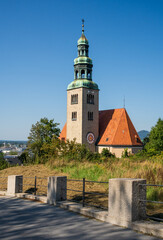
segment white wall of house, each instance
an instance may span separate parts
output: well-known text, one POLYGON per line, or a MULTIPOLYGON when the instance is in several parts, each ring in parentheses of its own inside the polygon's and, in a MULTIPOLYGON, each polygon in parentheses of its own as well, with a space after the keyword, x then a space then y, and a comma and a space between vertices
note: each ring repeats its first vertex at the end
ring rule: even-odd
POLYGON ((133 154, 137 153, 138 151, 142 150, 142 147, 133 147, 135 146, 128 147, 122 146, 124 147, 117 146, 119 147, 109 146, 98 146, 98 152, 101 153, 103 148, 107 148, 112 154, 116 154, 114 155, 119 158, 123 155, 122 154, 126 148, 128 149, 128 153, 133 154))

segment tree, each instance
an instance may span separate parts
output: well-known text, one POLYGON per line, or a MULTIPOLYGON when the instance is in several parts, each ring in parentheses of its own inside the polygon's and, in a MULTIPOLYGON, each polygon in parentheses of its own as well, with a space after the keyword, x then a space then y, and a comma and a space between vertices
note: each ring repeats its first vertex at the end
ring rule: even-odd
POLYGON ((41 157, 41 149, 44 143, 51 143, 53 137, 58 137, 60 132, 60 130, 57 126, 60 124, 58 123, 54 123, 54 119, 50 120, 49 120, 46 118, 41 118, 39 122, 36 122, 36 124, 33 124, 28 138, 29 139, 28 144, 28 149, 31 149, 35 156, 36 157, 34 158, 41 157))
POLYGON ((4 157, 2 152, 0 150, 0 161, 4 160, 4 157))
POLYGON ((2 152, 0 152, 0 170, 4 169, 10 166, 9 165, 6 161, 5 162, 4 156, 2 152))
POLYGON ((163 151, 163 120, 160 118, 159 118, 155 126, 153 127, 152 128, 149 135, 149 142, 146 143, 145 148, 148 151, 146 152, 161 153, 159 152, 163 151))

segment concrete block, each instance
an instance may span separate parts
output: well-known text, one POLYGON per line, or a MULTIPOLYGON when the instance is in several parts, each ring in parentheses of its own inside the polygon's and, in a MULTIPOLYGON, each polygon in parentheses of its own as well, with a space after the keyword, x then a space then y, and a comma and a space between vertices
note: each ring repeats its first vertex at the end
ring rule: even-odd
POLYGON ((48 178, 48 185, 47 198, 47 202, 48 204, 52 204, 56 205, 58 201, 63 201, 67 199, 67 177, 65 176, 53 176, 48 178))
POLYGON ((132 229, 143 233, 155 236, 161 238, 163 238, 163 223, 154 221, 146 221, 140 220, 142 221, 137 221, 132 223, 132 229))
POLYGON ((8 175, 8 180, 7 191, 7 195, 15 195, 15 193, 21 193, 23 188, 23 176, 21 175, 10 175, 9 177, 8 175))
POLYGON ((142 200, 146 200, 146 187, 144 186, 140 186, 140 184, 145 184, 147 180, 139 179, 134 179, 121 178, 117 179, 110 179, 109 182, 109 211, 108 215, 109 215, 108 219, 110 223, 126 227, 131 227, 131 222, 141 220, 146 218, 146 206, 145 202, 141 202, 140 199, 142 200))
POLYGON ((94 207, 83 207, 82 204, 80 204, 68 201, 63 201, 65 202, 58 202, 57 206, 58 206, 65 209, 78 213, 82 214, 82 215, 90 217, 103 221, 107 222, 108 220, 108 211, 105 211, 93 208, 94 207))

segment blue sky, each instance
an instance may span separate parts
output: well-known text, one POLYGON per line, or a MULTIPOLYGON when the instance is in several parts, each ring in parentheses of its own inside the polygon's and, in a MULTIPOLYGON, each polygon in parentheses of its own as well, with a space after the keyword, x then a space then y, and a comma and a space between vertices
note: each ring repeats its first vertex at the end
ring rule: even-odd
POLYGON ((0 84, 1 88, 0 95, 1 110, 0 119, 0 139, 9 140, 26 140, 28 136, 32 124, 34 124, 42 117, 46 117, 60 123, 61 129, 66 121, 66 90, 67 86, 73 79, 73 61, 77 54, 77 41, 81 34, 81 19, 85 18, 85 34, 89 41, 90 47, 90 56, 93 61, 93 81, 99 85, 100 91, 100 110, 118 108, 123 107, 123 100, 125 95, 126 109, 137 131, 144 129, 149 130, 155 125, 159 117, 163 118, 163 13, 163 0, 101 0, 72 0, 9 0, 0 0, 0 84))

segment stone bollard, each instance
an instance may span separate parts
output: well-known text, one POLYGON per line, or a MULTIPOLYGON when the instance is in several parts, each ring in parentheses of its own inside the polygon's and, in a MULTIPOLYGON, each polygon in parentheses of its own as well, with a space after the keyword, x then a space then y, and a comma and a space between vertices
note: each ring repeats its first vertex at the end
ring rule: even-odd
POLYGON ((140 179, 116 178, 114 179, 110 179, 109 182, 109 204, 108 221, 113 224, 119 225, 125 227, 131 227, 133 221, 141 220, 146 218, 146 203, 138 200, 142 199, 140 200, 146 200, 146 186, 142 186, 139 184, 146 184, 146 180, 140 179))
POLYGON ((7 191, 7 195, 13 195, 13 196, 17 193, 21 193, 23 188, 23 176, 21 175, 12 175, 8 176, 8 182, 7 191))
POLYGON ((58 201, 63 201, 67 199, 67 177, 65 176, 53 176, 48 178, 48 185, 47 198, 47 202, 48 204, 52 204, 56 205, 58 201))

